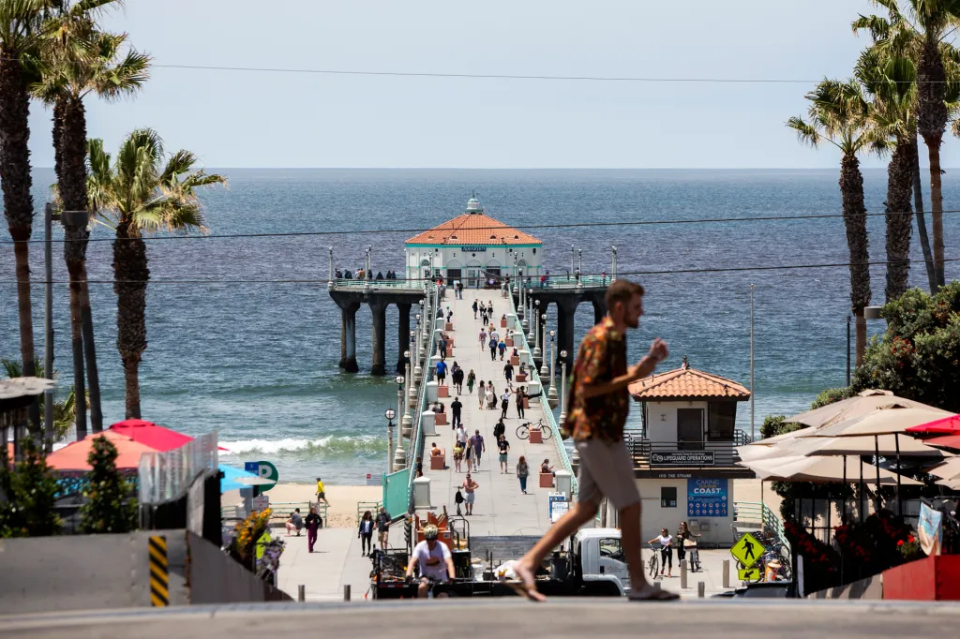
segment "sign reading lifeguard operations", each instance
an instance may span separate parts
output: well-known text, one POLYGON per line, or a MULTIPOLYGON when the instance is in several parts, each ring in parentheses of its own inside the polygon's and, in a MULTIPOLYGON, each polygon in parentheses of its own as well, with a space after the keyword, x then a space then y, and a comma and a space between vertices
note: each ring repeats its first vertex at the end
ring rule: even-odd
POLYGON ((728 513, 728 478, 691 478, 687 480, 688 489, 687 502, 688 517, 726 517, 728 513))
POLYGON ((677 451, 655 452, 650 453, 650 460, 651 466, 663 465, 670 466, 714 466, 714 451, 677 451))

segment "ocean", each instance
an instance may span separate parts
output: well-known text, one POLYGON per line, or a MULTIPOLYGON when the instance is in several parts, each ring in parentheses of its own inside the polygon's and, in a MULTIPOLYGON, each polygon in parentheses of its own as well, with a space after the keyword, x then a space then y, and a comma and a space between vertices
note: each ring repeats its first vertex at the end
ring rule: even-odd
MULTIPOLYGON (((653 337, 664 337, 672 353, 662 370, 678 367, 685 354, 692 366, 749 385, 750 284, 755 284, 756 429, 767 414, 791 414, 805 409, 821 389, 845 384, 848 268, 668 274, 680 270, 847 262, 842 219, 828 219, 622 226, 618 222, 841 213, 837 170, 288 170, 227 169, 230 185, 205 192, 206 222, 212 234, 351 231, 344 235, 243 238, 175 239, 149 242, 148 345, 141 367, 143 418, 194 435, 217 429, 229 463, 264 459, 276 462, 283 480, 309 480, 319 474, 332 483, 360 484, 386 467, 384 410, 396 404, 394 376, 371 378, 371 319, 365 308, 358 315, 358 375, 339 371, 339 310, 327 294, 328 247, 333 247, 336 265, 355 270, 363 264, 365 248, 372 245, 374 271, 403 270, 403 241, 413 233, 376 232, 385 229, 427 229, 460 214, 474 190, 490 216, 512 225, 558 225, 528 231, 543 240, 544 264, 555 276, 569 270, 571 245, 582 251, 584 273, 611 272, 611 245, 619 247, 619 272, 644 284, 646 317, 628 342, 632 359, 641 357, 653 337), (612 226, 571 229, 564 224, 608 221, 612 226), (317 280, 313 283, 236 283, 257 280, 317 280), (205 279, 209 284, 162 283, 166 279, 205 279)), ((122 366, 116 350, 115 297, 111 284, 91 284, 106 425, 124 419, 122 366)), ((13 249, 0 244, 0 358, 19 358, 13 249)), ((56 368, 61 372, 61 393, 71 379, 67 285, 55 285, 56 368)), ((110 241, 92 242, 88 251, 90 279, 112 279, 110 241)), ((885 170, 864 171, 869 212, 883 213, 885 170)), ((871 260, 884 260, 884 222, 881 216, 869 219, 871 260)), ((34 172, 34 199, 39 212, 55 177, 49 168, 34 172)), ((960 182, 955 171, 944 175, 945 210, 960 208, 960 182)), ((43 357, 43 286, 33 285, 35 335, 43 357)), ((395 308, 388 310, 387 371, 397 360, 395 308)), ((946 214, 947 258, 960 236, 960 215, 946 214)), ((578 340, 592 323, 592 307, 583 304, 575 320, 578 340)), ((873 303, 883 303, 884 267, 873 267, 873 303)), ((43 244, 30 248, 33 278, 43 279, 43 244)), ((67 279, 61 244, 54 244, 54 280, 67 279)), ((750 405, 740 404, 737 427, 750 432, 750 405)), ((912 265, 911 284, 926 285, 923 265, 912 265)), ((960 263, 947 263, 948 280, 960 276, 960 263)), ((34 239, 43 239, 42 215, 35 218, 34 239)), ((109 238, 112 232, 98 225, 92 237, 109 238)), ((639 410, 633 411, 630 426, 639 426, 639 410)), ((913 258, 922 257, 915 233, 913 258)), ((882 331, 882 322, 873 322, 870 333, 882 331)), ((0 239, 9 240, 4 223, 0 239)))

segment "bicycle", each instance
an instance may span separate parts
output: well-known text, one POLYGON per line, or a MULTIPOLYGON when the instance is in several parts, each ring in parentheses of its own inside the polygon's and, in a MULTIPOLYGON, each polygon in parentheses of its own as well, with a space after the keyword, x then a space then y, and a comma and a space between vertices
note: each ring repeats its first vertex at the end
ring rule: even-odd
POLYGON ((654 552, 647 563, 648 574, 651 579, 655 581, 660 579, 659 572, 659 561, 660 549, 651 544, 650 549, 654 552))
MULTIPOLYGON (((528 440, 530 428, 533 422, 526 422, 517 427, 516 434, 517 438, 523 440, 528 440)), ((549 440, 552 436, 552 429, 547 425, 543 423, 543 419, 541 418, 536 422, 536 426, 541 430, 542 438, 545 441, 549 440)))

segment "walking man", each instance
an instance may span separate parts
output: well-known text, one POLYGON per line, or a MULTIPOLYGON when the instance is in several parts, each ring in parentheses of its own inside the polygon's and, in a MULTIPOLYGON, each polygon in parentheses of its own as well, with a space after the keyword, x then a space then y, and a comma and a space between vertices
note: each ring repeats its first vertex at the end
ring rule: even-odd
POLYGON ((442 360, 436 364, 436 375, 438 384, 442 386, 445 385, 445 380, 447 368, 447 364, 442 360))
POLYGON ((451 404, 452 418, 452 426, 455 431, 458 425, 462 424, 461 416, 462 404, 457 396, 451 404))
POLYGON ((440 339, 439 348, 441 359, 446 359, 447 353, 448 342, 445 336, 440 339))
POLYGON ((512 382, 514 370, 512 363, 508 360, 503 370, 504 376, 508 387, 512 386, 512 382))
POLYGON ((308 534, 308 552, 312 554, 318 535, 318 529, 322 527, 323 523, 314 506, 310 506, 309 513, 305 520, 305 524, 308 534))
POLYGON ((484 439, 480 434, 478 428, 470 439, 469 443, 473 451, 472 459, 474 471, 478 471, 482 453, 485 452, 485 444, 484 439))
POLYGON ((389 533, 389 529, 391 521, 391 516, 384 507, 381 507, 376 518, 376 525, 377 525, 379 541, 381 550, 388 549, 389 533))
POLYGON ((317 480, 316 491, 318 502, 323 501, 329 508, 329 503, 326 498, 325 493, 325 487, 320 477, 317 477, 316 480, 317 480))
POLYGON ((474 317, 476 321, 477 318, 478 310, 479 308, 477 300, 475 299, 472 305, 472 309, 474 313, 474 317))
POLYGON ((545 601, 545 597, 537 591, 534 576, 544 557, 584 524, 594 518, 602 499, 606 498, 618 509, 624 550, 631 582, 630 600, 669 600, 679 598, 676 594, 656 589, 647 581, 641 554, 641 500, 634 475, 632 459, 623 440, 623 432, 630 405, 629 384, 650 375, 668 355, 667 345, 659 338, 654 340, 647 355, 638 363, 627 368, 626 329, 638 327, 643 311, 644 290, 639 284, 617 279, 606 291, 607 316, 589 331, 582 342, 574 367, 568 415, 562 428, 565 434, 572 435, 580 458, 578 501, 514 567, 521 582, 517 591, 532 600, 545 601))
POLYGON ((462 486, 465 496, 466 502, 465 509, 468 516, 473 514, 473 508, 475 500, 475 490, 480 486, 477 482, 473 480, 471 474, 468 472, 462 486))
POLYGON ((497 340, 493 338, 491 333, 491 338, 489 344, 489 348, 491 357, 491 361, 496 361, 496 356, 498 344, 497 340))
POLYGON ((507 418, 507 414, 511 392, 509 389, 505 389, 503 394, 501 398, 501 408, 502 412, 500 420, 503 420, 507 418))

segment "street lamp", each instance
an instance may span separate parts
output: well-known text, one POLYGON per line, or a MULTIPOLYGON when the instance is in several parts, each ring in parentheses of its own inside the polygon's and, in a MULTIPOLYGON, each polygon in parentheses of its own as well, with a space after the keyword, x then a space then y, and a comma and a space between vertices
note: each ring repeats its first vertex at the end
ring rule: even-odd
POLYGON ((583 277, 582 264, 582 249, 578 249, 578 271, 580 272, 581 278, 583 277))
POLYGON ((387 408, 384 414, 388 422, 388 473, 392 474, 394 471, 393 444, 394 420, 396 416, 396 411, 392 408, 387 408))
POLYGON ((333 248, 331 245, 328 250, 329 250, 329 281, 332 282, 334 278, 334 271, 333 252, 333 248))
MULTIPOLYGON (((534 330, 534 341, 535 345, 533 355, 535 359, 542 357, 542 352, 540 346, 540 325, 538 324, 534 330)), ((536 300, 534 303, 536 307, 533 317, 538 319, 539 315, 539 310, 540 300, 536 300)))
POLYGON ((618 250, 616 246, 612 246, 613 257, 612 274, 611 283, 617 279, 618 261, 618 250))
POLYGON ((409 388, 413 393, 412 397, 408 392, 406 401, 403 402, 404 410, 402 420, 402 432, 409 432, 412 428, 411 405, 415 396, 415 386, 408 380, 411 374, 410 351, 408 350, 404 353, 406 360, 406 368, 405 375, 397 378, 399 384, 401 384, 401 394, 402 392, 402 384, 407 383, 409 388))
POLYGON ((576 270, 575 259, 575 247, 571 244, 571 268, 568 274, 568 282, 573 274, 576 270))
MULTIPOLYGON (((412 361, 408 356, 407 369, 407 380, 409 404, 412 406, 416 399, 416 383, 414 378, 415 376, 415 361, 412 361)), ((413 330, 410 332, 411 342, 413 346, 413 356, 415 360, 419 359, 416 343, 418 332, 413 330)))
MULTIPOLYGON (((543 355, 541 359, 540 375, 541 379, 541 384, 543 378, 550 373, 547 363, 547 357, 546 334, 542 332, 545 331, 545 324, 547 317, 545 313, 541 317, 543 323, 540 325, 544 328, 541 332, 541 338, 544 342, 543 355)), ((552 330, 550 333, 551 337, 556 333, 552 330)))
MULTIPOLYGON (((559 402, 558 396, 555 383, 555 338, 556 332, 553 330, 550 331, 550 367, 549 371, 550 377, 550 386, 548 392, 548 403, 551 409, 556 408, 559 402)), ((544 366, 546 366, 546 362, 544 362, 544 366)))
POLYGON ((561 411, 559 417, 560 427, 563 428, 563 425, 566 420, 566 404, 567 400, 566 395, 566 384, 567 380, 566 369, 566 358, 568 354, 566 350, 560 350, 561 366, 561 388, 560 401, 561 411))

